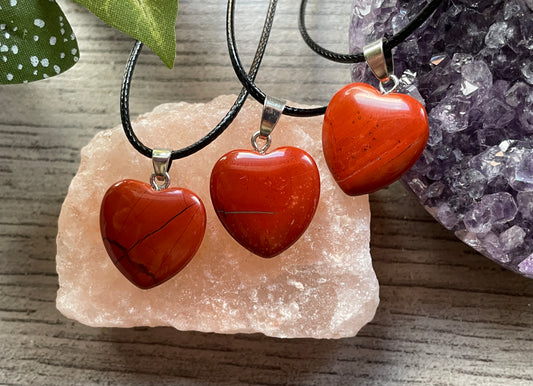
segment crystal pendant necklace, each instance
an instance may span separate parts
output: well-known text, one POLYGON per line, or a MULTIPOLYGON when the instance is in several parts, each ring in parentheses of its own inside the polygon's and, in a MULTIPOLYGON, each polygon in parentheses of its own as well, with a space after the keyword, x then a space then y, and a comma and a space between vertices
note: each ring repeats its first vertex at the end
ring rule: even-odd
MULTIPOLYGON (((303 150, 292 146, 281 147, 267 153, 272 140, 271 135, 283 111, 287 110, 286 101, 270 96, 263 98, 263 113, 259 131, 252 135, 251 141, 254 151, 236 149, 226 154, 217 161, 211 174, 210 191, 212 203, 219 219, 231 236, 244 247, 257 255, 267 258, 276 256, 294 244, 306 230, 314 215, 318 204, 320 193, 320 178, 317 165, 310 155, 303 150)), ((234 5, 233 1, 228 1, 227 27, 233 31, 233 17, 234 5)), ((323 109, 295 109, 310 115, 321 114, 323 109)), ((230 37, 229 47, 235 47, 233 33, 230 37)))
POLYGON ((365 59, 379 81, 379 91, 366 83, 352 83, 340 89, 332 98, 325 113, 322 134, 323 151, 328 166, 334 178, 343 191, 349 195, 360 195, 374 192, 398 180, 418 160, 426 145, 429 135, 428 119, 424 107, 411 96, 394 92, 399 84, 398 78, 392 74, 392 55, 385 55, 381 39, 364 47, 365 59), (385 88, 388 83, 393 83, 389 89, 385 88))
MULTIPOLYGON (((340 55, 324 49, 316 44, 306 32, 304 18, 306 0, 301 5, 300 28, 305 41, 314 51, 328 59, 346 63, 353 63, 366 61, 380 82, 380 91, 366 84, 358 83, 347 85, 334 95, 328 106, 306 109, 285 106, 281 113, 294 116, 311 116, 325 114, 322 138, 324 155, 329 168, 337 183, 346 194, 353 195, 367 194, 383 188, 400 178, 419 158, 426 144, 429 134, 427 118, 424 107, 411 96, 395 93, 399 81, 393 74, 392 56, 391 49, 403 41, 430 17, 442 0, 433 0, 400 32, 388 39, 380 39, 366 46, 363 53, 352 55, 340 55)), ((227 36, 230 57, 237 77, 255 99, 264 104, 265 95, 246 74, 241 64, 235 42, 234 31, 234 16, 235 0, 228 0, 228 11, 227 36)))
MULTIPOLYGON (((243 89, 232 107, 216 127, 196 143, 179 150, 159 149, 150 149, 141 142, 135 134, 129 118, 129 95, 134 68, 143 46, 137 41, 132 49, 126 68, 121 91, 120 104, 122 123, 126 137, 135 149, 145 156, 152 159, 153 170, 148 183, 129 179, 119 181, 109 188, 102 201, 100 215, 100 229, 105 248, 113 263, 128 280, 141 289, 148 289, 158 285, 171 278, 186 266, 200 247, 206 228, 206 213, 202 201, 197 195, 185 188, 171 186, 169 171, 173 161, 194 154, 216 139, 232 122, 243 105, 248 93, 243 89)), ((277 0, 271 0, 260 41, 250 71, 250 77, 255 78, 266 47, 271 28, 277 0)))
POLYGON ((267 153, 271 143, 271 135, 285 105, 285 101, 272 97, 266 96, 260 130, 254 133, 251 140, 253 151, 243 150, 233 150, 218 160, 212 171, 210 189, 212 202, 219 219, 232 237, 247 249, 259 256, 267 258, 276 256, 291 246, 305 232, 313 217, 318 204, 320 193, 320 178, 317 166, 312 157, 303 150, 291 146, 281 147, 267 153))
POLYGON ((280 147, 268 153, 272 132, 281 115, 310 116, 325 114, 323 133, 323 149, 329 167, 339 186, 349 195, 364 194, 384 187, 400 177, 418 158, 427 140, 427 119, 423 107, 410 97, 394 93, 398 83, 392 72, 392 57, 390 53, 390 41, 400 42, 428 17, 434 10, 429 6, 404 31, 385 41, 377 41, 366 47, 363 56, 380 81, 380 92, 365 83, 348 85, 335 95, 328 106, 313 108, 299 108, 286 105, 285 101, 264 94, 253 83, 267 44, 277 1, 271 0, 261 38, 249 74, 242 68, 236 48, 233 28, 235 1, 229 0, 226 29, 231 60, 237 75, 245 87, 227 114, 214 129, 196 143, 179 150, 146 147, 135 135, 129 118, 129 95, 134 68, 143 44, 136 42, 127 64, 121 92, 121 119, 126 137, 135 149, 152 160, 153 171, 148 183, 128 179, 118 182, 109 188, 103 199, 100 216, 100 228, 105 247, 114 264, 132 283, 143 289, 152 288, 171 278, 187 265, 201 245, 206 225, 206 213, 202 201, 197 195, 183 187, 171 187, 169 171, 173 161, 194 154, 216 139, 236 117, 249 92, 264 105, 260 129, 252 135, 252 151, 237 149, 222 156, 213 168, 210 185, 211 200, 219 219, 231 236, 245 248, 262 257, 273 257, 287 249, 303 234, 314 215, 320 195, 320 180, 316 163, 304 150, 293 147, 280 147))

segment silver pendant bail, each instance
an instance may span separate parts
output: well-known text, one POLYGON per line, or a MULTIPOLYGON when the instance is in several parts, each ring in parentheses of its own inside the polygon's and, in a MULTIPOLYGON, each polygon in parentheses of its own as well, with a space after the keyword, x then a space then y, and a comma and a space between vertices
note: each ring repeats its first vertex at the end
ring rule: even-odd
POLYGON ((363 51, 364 56, 367 63, 374 74, 383 85, 390 81, 390 77, 394 74, 394 68, 392 52, 390 50, 384 51, 383 42, 383 38, 381 38, 364 46, 363 51))
POLYGON ((170 184, 170 177, 168 172, 168 168, 172 151, 169 149, 152 149, 152 160, 154 171, 150 177, 150 181, 151 185, 154 190, 159 191, 167 188, 170 184))
POLYGON ((264 104, 262 114, 262 118, 260 128, 260 137, 268 137, 272 132, 280 117, 281 116, 286 103, 286 101, 267 95, 264 104))
POLYGON ((278 98, 266 95, 264 102, 260 127, 260 130, 254 133, 251 139, 252 146, 258 153, 265 154, 271 143, 271 138, 270 136, 280 117, 286 104, 286 101, 278 98), (258 138, 264 141, 264 145, 259 146, 257 142, 258 138))

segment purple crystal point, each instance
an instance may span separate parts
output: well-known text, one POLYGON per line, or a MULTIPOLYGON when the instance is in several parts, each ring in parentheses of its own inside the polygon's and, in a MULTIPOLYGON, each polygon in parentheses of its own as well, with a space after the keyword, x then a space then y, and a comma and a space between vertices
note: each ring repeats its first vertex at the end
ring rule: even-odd
POLYGON ((486 235, 481 238, 481 245, 483 249, 480 250, 480 252, 484 252, 489 254, 492 258, 498 262, 503 263, 507 263, 511 260, 508 255, 504 250, 500 238, 496 234, 492 232, 488 232, 486 235))
POLYGON ((503 101, 495 98, 487 101, 484 105, 482 109, 483 113, 494 118, 491 122, 486 120, 483 123, 483 128, 499 128, 504 127, 510 124, 515 117, 515 110, 510 106, 503 101))
POLYGON ((444 204, 439 207, 437 212, 436 217, 446 228, 450 230, 454 228, 460 221, 454 210, 447 205, 448 204, 444 204))
POLYGON ((481 153, 472 157, 469 161, 468 164, 470 167, 480 171, 486 177, 489 182, 493 180, 497 177, 501 175, 505 162, 504 154, 499 147, 490 147, 481 153))
POLYGON ((430 119, 434 120, 436 125, 440 127, 445 131, 449 133, 453 133, 466 130, 468 126, 468 111, 471 103, 465 98, 450 98, 444 100, 437 106, 432 109, 430 113, 430 119))
POLYGON ((455 72, 460 73, 462 68, 465 64, 469 64, 473 62, 473 56, 469 54, 461 53, 455 53, 452 58, 451 67, 455 72))
POLYGON ((491 25, 487 34, 485 37, 485 45, 490 48, 499 48, 503 47, 506 43, 508 38, 509 33, 509 24, 504 21, 500 22, 497 22, 491 25))
POLYGON ((491 212, 490 208, 484 205, 478 204, 465 214, 463 220, 466 228, 469 232, 478 233, 484 233, 489 232, 492 226, 491 221, 491 212))
POLYGON ((515 217, 518 211, 516 203, 512 195, 506 192, 500 192, 496 193, 487 195, 482 198, 480 204, 489 209, 491 216, 490 220, 491 224, 503 224, 513 220, 515 217))
MULTIPOLYGON (((533 139, 529 139, 533 129, 533 0, 458 0, 444 3, 424 25, 394 50, 396 72, 406 80, 400 91, 424 100, 428 114, 430 134, 427 146, 421 158, 401 180, 435 218, 464 242, 500 264, 527 277, 533 277, 533 139)), ((360 52, 365 44, 386 34, 391 35, 400 29, 426 5, 428 1, 416 2, 405 0, 354 0, 354 10, 350 32, 351 52, 360 52)), ((376 80, 365 64, 356 64, 351 72, 354 80, 376 84, 376 80)))
POLYGON ((504 251, 508 252, 513 250, 519 247, 523 244, 526 233, 520 226, 515 225, 500 234, 499 239, 504 251))
POLYGON ((451 184, 452 191, 459 192, 463 191, 467 194, 473 199, 478 199, 482 197, 484 192, 487 185, 487 179, 480 171, 469 168, 463 170, 451 184))
POLYGON ((509 156, 504 174, 507 179, 509 184, 514 190, 519 192, 528 191, 533 191, 533 149, 518 147, 516 147, 509 152, 509 156))
POLYGON ((523 77, 523 78, 528 84, 533 85, 533 61, 528 59, 523 62, 520 68, 521 73, 523 77))
POLYGON ((533 220, 533 192, 520 192, 517 194, 517 198, 518 208, 522 216, 526 219, 533 220))
POLYGON ((520 273, 521 273, 528 277, 533 278, 533 254, 528 256, 528 257, 518 264, 518 268, 520 273))
POLYGON ((461 73, 462 77, 461 88, 463 95, 467 96, 471 96, 472 94, 480 89, 487 90, 492 86, 492 74, 487 64, 483 61, 474 61, 471 63, 467 63, 461 67, 461 73))
POLYGON ((533 103, 533 98, 531 94, 533 91, 530 87, 523 82, 517 81, 505 94, 505 101, 509 106, 513 107, 517 107, 525 102, 527 96, 533 103))

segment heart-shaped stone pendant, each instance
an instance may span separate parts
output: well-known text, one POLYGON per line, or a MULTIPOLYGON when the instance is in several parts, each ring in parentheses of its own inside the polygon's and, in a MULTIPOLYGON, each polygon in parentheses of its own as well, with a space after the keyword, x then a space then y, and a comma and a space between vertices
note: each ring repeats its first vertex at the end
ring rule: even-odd
POLYGON ((218 160, 213 169, 211 176, 210 188, 213 205, 220 220, 231 236, 243 246, 255 254, 267 258, 275 256, 287 249, 303 234, 313 217, 319 200, 320 190, 320 181, 318 169, 312 157, 303 150, 292 147, 281 147, 267 154, 261 154, 244 150, 235 150, 228 153, 218 160))
POLYGON ((418 159, 424 150, 429 134, 427 115, 423 106, 415 99, 407 95, 394 93, 383 95, 372 86, 362 83, 353 83, 344 87, 333 96, 325 113, 322 138, 324 155, 329 168, 336 181, 344 192, 349 195, 367 194, 379 190, 400 178, 418 159))
POLYGON ((151 288, 160 284, 177 274, 191 259, 199 248, 205 232, 206 224, 206 215, 204 205, 196 195, 187 189, 173 188, 156 191, 147 184, 133 180, 123 180, 110 187, 103 198, 100 215, 100 227, 105 247, 114 264, 133 284, 143 289, 151 288))

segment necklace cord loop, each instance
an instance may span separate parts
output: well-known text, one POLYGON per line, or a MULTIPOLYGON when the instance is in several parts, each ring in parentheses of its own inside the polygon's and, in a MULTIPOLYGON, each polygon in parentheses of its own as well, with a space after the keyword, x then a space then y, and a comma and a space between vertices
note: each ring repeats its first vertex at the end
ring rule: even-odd
MULTIPOLYGON (((365 61, 364 53, 346 54, 336 53, 325 48, 316 43, 310 36, 307 30, 305 19, 307 0, 301 0, 299 18, 299 28, 301 36, 305 42, 314 52, 327 59, 333 61, 346 64, 361 63, 365 61)), ((404 41, 415 31, 423 25, 444 0, 432 0, 401 30, 389 38, 383 40, 383 47, 385 52, 390 51, 404 41)))
MULTIPOLYGON (((137 151, 148 158, 152 158, 152 150, 141 142, 135 134, 131 123, 129 109, 129 100, 134 69, 143 46, 140 41, 136 41, 130 53, 126 66, 123 78, 120 96, 120 111, 122 126, 128 140, 137 151)), ((225 131, 233 121, 242 107, 248 95, 247 89, 243 88, 234 103, 225 116, 211 131, 198 141, 186 147, 179 150, 173 150, 170 157, 167 172, 170 168, 173 160, 184 158, 195 153, 209 145, 225 131)), ((277 4, 277 0, 270 0, 269 5, 262 32, 255 55, 249 70, 249 77, 254 80, 261 64, 270 34, 277 4)))
MULTIPOLYGON (((235 0, 228 0, 227 22, 226 31, 229 55, 235 72, 242 85, 246 88, 252 97, 262 104, 264 104, 266 94, 260 90, 254 82, 246 73, 239 58, 238 52, 235 41, 234 24, 234 16, 235 0)), ((300 8, 299 27, 302 37, 309 47, 318 54, 330 60, 343 63, 360 63, 365 61, 363 53, 348 55, 339 54, 325 49, 312 40, 307 31, 305 24, 305 9, 307 0, 302 0, 300 8)), ((431 16, 436 9, 444 0, 433 0, 403 29, 395 35, 388 39, 384 40, 384 51, 387 52, 405 40, 431 16)), ((289 116, 306 117, 321 115, 325 113, 327 106, 306 109, 293 107, 286 105, 282 113, 289 116)))
MULTIPOLYGON (((241 83, 248 91, 252 97, 262 104, 265 102, 266 94, 257 87, 254 82, 246 73, 240 60, 236 43, 234 27, 235 1, 233 0, 228 0, 227 13, 226 35, 230 59, 235 72, 241 83)), ((299 108, 286 105, 283 110, 283 114, 298 117, 310 117, 324 114, 327 106, 312 108, 299 108)))
MULTIPOLYGON (((232 65, 238 78, 244 86, 233 105, 215 128, 198 141, 179 150, 172 150, 169 161, 167 172, 170 168, 173 160, 183 158, 193 154, 206 147, 222 134, 233 121, 242 107, 249 93, 263 105, 267 96, 255 85, 254 81, 263 57, 271 30, 278 0, 270 0, 269 6, 258 47, 248 74, 245 71, 239 58, 235 41, 234 22, 234 14, 235 4, 234 0, 228 0, 227 7, 226 30, 228 48, 232 65)), ((148 158, 152 157, 152 149, 144 145, 135 134, 131 123, 129 109, 129 100, 134 69, 143 46, 140 41, 136 41, 130 53, 124 73, 120 95, 120 112, 122 124, 127 139, 137 151, 148 158)), ((363 53, 345 55, 326 50, 311 39, 305 25, 305 9, 307 0, 302 0, 300 8, 299 27, 303 38, 310 48, 318 54, 331 60, 343 63, 358 63, 365 61, 363 53)), ((383 41, 384 52, 389 51, 403 41, 426 21, 444 0, 432 0, 424 8, 408 25, 395 35, 383 41)), ((327 106, 303 109, 285 105, 281 113, 292 116, 305 117, 315 116, 324 114, 327 106)))

